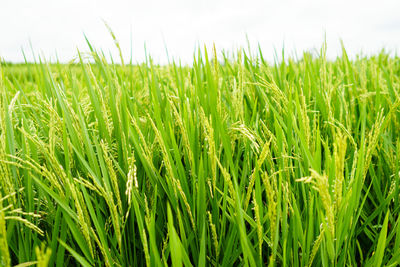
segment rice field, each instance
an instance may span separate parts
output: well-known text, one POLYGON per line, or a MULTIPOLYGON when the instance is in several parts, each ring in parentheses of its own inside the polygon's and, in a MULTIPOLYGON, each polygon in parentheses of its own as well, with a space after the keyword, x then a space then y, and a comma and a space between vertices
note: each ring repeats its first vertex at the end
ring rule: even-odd
POLYGON ((265 61, 261 50, 256 55, 242 50, 229 55, 203 49, 195 53, 192 64, 185 66, 172 62, 164 66, 154 64, 150 56, 144 64, 116 64, 89 44, 90 51, 69 64, 47 63, 39 58, 33 63, 0 65, 0 266, 9 266, 201 266, 399 266, 400 257, 400 58, 383 52, 372 56, 348 57, 344 48, 342 55, 334 60, 327 60, 325 46, 318 52, 305 52, 299 58, 285 57, 275 63, 265 61))

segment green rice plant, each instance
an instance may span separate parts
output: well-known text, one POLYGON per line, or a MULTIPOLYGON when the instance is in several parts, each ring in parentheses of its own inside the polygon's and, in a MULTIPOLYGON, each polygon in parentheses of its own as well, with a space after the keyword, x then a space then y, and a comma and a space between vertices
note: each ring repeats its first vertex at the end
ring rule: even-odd
POLYGON ((326 44, 317 52, 305 52, 297 59, 282 55, 282 60, 271 63, 265 60, 261 49, 255 54, 242 49, 236 53, 219 55, 215 49, 209 54, 206 48, 197 50, 190 65, 177 64, 157 65, 149 55, 145 63, 134 65, 125 62, 116 36, 109 29, 120 55, 122 64, 116 64, 88 41, 89 53, 78 52, 77 61, 66 64, 48 63, 38 56, 34 63, 0 64, 0 265, 39 266, 223 266, 398 266, 400 262, 400 59, 385 52, 350 59, 344 48, 341 56, 331 61, 326 58, 326 44))

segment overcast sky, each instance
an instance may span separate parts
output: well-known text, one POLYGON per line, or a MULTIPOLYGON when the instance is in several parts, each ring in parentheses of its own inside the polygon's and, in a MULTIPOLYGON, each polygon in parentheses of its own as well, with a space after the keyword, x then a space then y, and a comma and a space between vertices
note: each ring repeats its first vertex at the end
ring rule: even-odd
POLYGON ((238 48, 247 47, 246 34, 254 49, 259 43, 267 59, 273 60, 274 49, 282 49, 283 43, 288 54, 320 47, 326 35, 329 56, 334 57, 340 50, 340 39, 342 39, 349 53, 353 55, 358 52, 369 54, 385 48, 393 52, 400 50, 400 0, 360 1, 343 0, 327 1, 320 0, 306 1, 274 0, 270 1, 247 0, 243 1, 227 0, 206 0, 200 1, 178 0, 142 0, 138 1, 110 0, 0 0, 0 56, 6 60, 16 62, 23 61, 22 48, 31 60, 30 42, 35 52, 45 56, 47 60, 54 60, 57 56, 62 61, 68 61, 74 58, 78 47, 82 52, 88 50, 84 37, 84 32, 94 46, 118 58, 118 53, 103 21, 107 22, 115 33, 121 45, 125 59, 129 60, 132 46, 133 62, 141 62, 145 59, 144 46, 145 42, 149 54, 158 62, 167 63, 166 47, 171 58, 179 59, 186 63, 191 63, 194 50, 198 45, 211 47, 213 41, 218 50, 233 51, 238 48))

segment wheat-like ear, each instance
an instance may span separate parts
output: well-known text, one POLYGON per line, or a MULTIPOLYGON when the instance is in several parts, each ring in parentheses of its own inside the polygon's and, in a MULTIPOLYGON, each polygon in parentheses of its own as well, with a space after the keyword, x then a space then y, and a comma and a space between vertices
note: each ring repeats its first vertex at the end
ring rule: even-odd
POLYGON ((113 191, 113 193, 117 199, 117 203, 118 211, 121 216, 122 212, 122 203, 120 195, 120 191, 118 179, 117 175, 114 169, 114 165, 112 161, 111 157, 109 154, 109 149, 105 142, 101 139, 100 145, 102 149, 104 158, 107 166, 110 179, 113 191))
POLYGON ((38 245, 35 249, 35 251, 37 259, 37 266, 40 267, 47 267, 51 257, 52 251, 49 247, 46 248, 43 242, 40 248, 38 245))
POLYGON ((366 145, 367 143, 366 152, 365 164, 364 173, 364 179, 365 179, 370 163, 371 163, 372 155, 376 148, 378 141, 379 135, 380 137, 381 132, 385 126, 385 117, 383 114, 383 110, 380 110, 378 114, 375 122, 373 126, 368 135, 366 145))
POLYGON ((69 188, 72 195, 72 198, 74 202, 77 214, 79 226, 82 233, 88 245, 91 255, 94 256, 93 244, 92 240, 90 236, 90 219, 89 214, 87 210, 85 202, 83 197, 81 191, 77 190, 78 189, 76 185, 71 183, 70 183, 68 179, 66 182, 69 188))
MULTIPOLYGON (((278 194, 276 186, 274 181, 272 180, 276 177, 273 177, 269 176, 267 172, 264 172, 263 176, 262 176, 264 187, 265 185, 265 192, 267 200, 267 211, 270 227, 270 235, 271 245, 273 246, 275 238, 276 227, 277 223, 277 194, 278 194)), ((270 265, 275 263, 275 256, 271 255, 270 258, 270 265)))
POLYGON ((342 194, 344 178, 345 159, 346 153, 347 142, 346 141, 346 136, 341 134, 342 133, 338 133, 334 144, 334 148, 335 170, 334 191, 335 211, 336 214, 339 211, 342 199, 342 194))
POLYGON ((313 180, 314 189, 318 191, 322 203, 325 210, 326 217, 328 218, 326 220, 327 228, 333 238, 335 235, 335 222, 334 207, 332 203, 332 199, 330 194, 329 187, 328 179, 327 175, 323 174, 323 175, 320 174, 316 171, 310 168, 311 176, 313 180))
POLYGON ((214 138, 214 130, 212 127, 212 122, 208 120, 205 115, 204 110, 200 107, 199 113, 200 119, 201 121, 203 126, 203 130, 205 134, 206 140, 208 144, 208 153, 210 161, 211 166, 212 178, 212 192, 214 193, 215 191, 217 179, 217 159, 216 148, 214 138))
POLYGON ((127 202, 129 207, 131 204, 132 196, 134 187, 139 188, 139 186, 137 176, 137 168, 135 164, 135 160, 134 153, 132 153, 130 160, 129 159, 130 163, 129 168, 127 176, 126 190, 125 193, 127 197, 127 202))
MULTIPOLYGON (((11 266, 11 260, 10 258, 8 245, 7 238, 6 223, 3 209, 2 205, 2 201, 0 201, 0 262, 3 266, 7 267, 11 266)), ((1 194, 0 192, 0 196, 1 198, 1 194)))
POLYGON ((145 255, 146 266, 151 266, 150 263, 151 261, 149 253, 149 249, 147 235, 145 229, 143 229, 141 234, 142 236, 143 244, 143 248, 145 255))
POLYGON ((17 200, 15 196, 16 192, 14 190, 14 186, 12 180, 11 181, 12 176, 9 169, 9 164, 7 164, 7 156, 5 152, 3 151, 4 143, 3 145, 4 139, 3 137, 0 133, 0 177, 2 177, 2 179, 0 179, 0 185, 6 195, 11 197, 14 204, 16 204, 17 200))
POLYGON ((215 251, 216 259, 218 259, 219 255, 219 246, 218 237, 215 224, 214 224, 212 220, 212 216, 210 212, 211 211, 207 211, 209 224, 211 231, 211 233, 213 244, 215 251))
POLYGON ((322 228, 320 233, 317 238, 314 242, 314 244, 312 248, 311 254, 308 260, 308 264, 307 266, 311 267, 315 257, 320 247, 320 245, 323 239, 324 228, 322 228))
POLYGON ((189 218, 194 231, 196 230, 196 227, 189 202, 188 203, 186 195, 184 192, 181 185, 180 180, 176 180, 176 184, 175 185, 177 188, 182 200, 183 200, 184 205, 188 214, 189 214, 189 218))
POLYGON ((221 171, 223 177, 228 186, 229 192, 232 199, 235 200, 236 198, 235 190, 234 187, 233 182, 231 178, 231 176, 224 166, 221 163, 217 157, 216 159, 217 163, 221 171))
MULTIPOLYGON (((170 100, 170 104, 173 110, 174 118, 175 118, 182 135, 182 141, 183 139, 185 149, 188 155, 189 163, 192 165, 194 161, 194 158, 192 150, 190 146, 189 136, 187 131, 186 127, 185 127, 180 114, 178 112, 176 107, 174 103, 170 100)), ((192 168, 194 167, 192 166, 191 166, 192 168)))
POLYGON ((107 258, 107 253, 104 247, 104 244, 101 243, 94 229, 92 228, 90 228, 90 229, 92 236, 100 251, 100 252, 104 258, 104 262, 105 266, 110 267, 112 266, 112 263, 110 262, 108 256, 107 258))
POLYGON ((262 165, 269 154, 270 150, 270 147, 271 139, 264 143, 262 150, 258 158, 257 157, 256 165, 249 179, 249 186, 248 186, 246 195, 244 203, 244 210, 246 210, 248 206, 253 189, 255 181, 255 178, 262 165))
MULTIPOLYGON (((167 171, 168 177, 172 180, 172 184, 176 184, 176 179, 175 175, 169 155, 168 151, 161 133, 149 115, 148 114, 148 119, 155 133, 156 139, 160 147, 162 152, 164 165, 167 171)), ((175 187, 174 188, 174 195, 177 196, 177 191, 175 187)))
POLYGON ((253 192, 253 200, 254 208, 255 220, 257 227, 258 244, 259 250, 259 256, 261 260, 262 258, 262 254, 263 236, 263 229, 262 222, 260 214, 260 208, 255 196, 255 192, 253 192))

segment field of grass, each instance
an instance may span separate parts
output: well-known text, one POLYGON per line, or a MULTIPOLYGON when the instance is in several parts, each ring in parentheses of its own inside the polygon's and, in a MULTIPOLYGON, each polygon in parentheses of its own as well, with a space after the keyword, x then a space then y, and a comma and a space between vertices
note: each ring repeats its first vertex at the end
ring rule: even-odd
POLYGON ((327 60, 324 47, 318 54, 304 53, 299 59, 287 58, 275 64, 266 62, 261 53, 255 56, 240 50, 229 58, 203 50, 194 56, 192 66, 182 66, 172 63, 165 66, 153 65, 151 59, 140 65, 107 63, 103 55, 90 46, 92 63, 81 59, 73 64, 47 64, 38 60, 35 64, 1 65, 0 70, 0 266, 9 266, 18 264, 46 266, 289 266, 399 266, 400 259, 400 58, 383 53, 349 60, 345 52, 335 60, 327 60))

